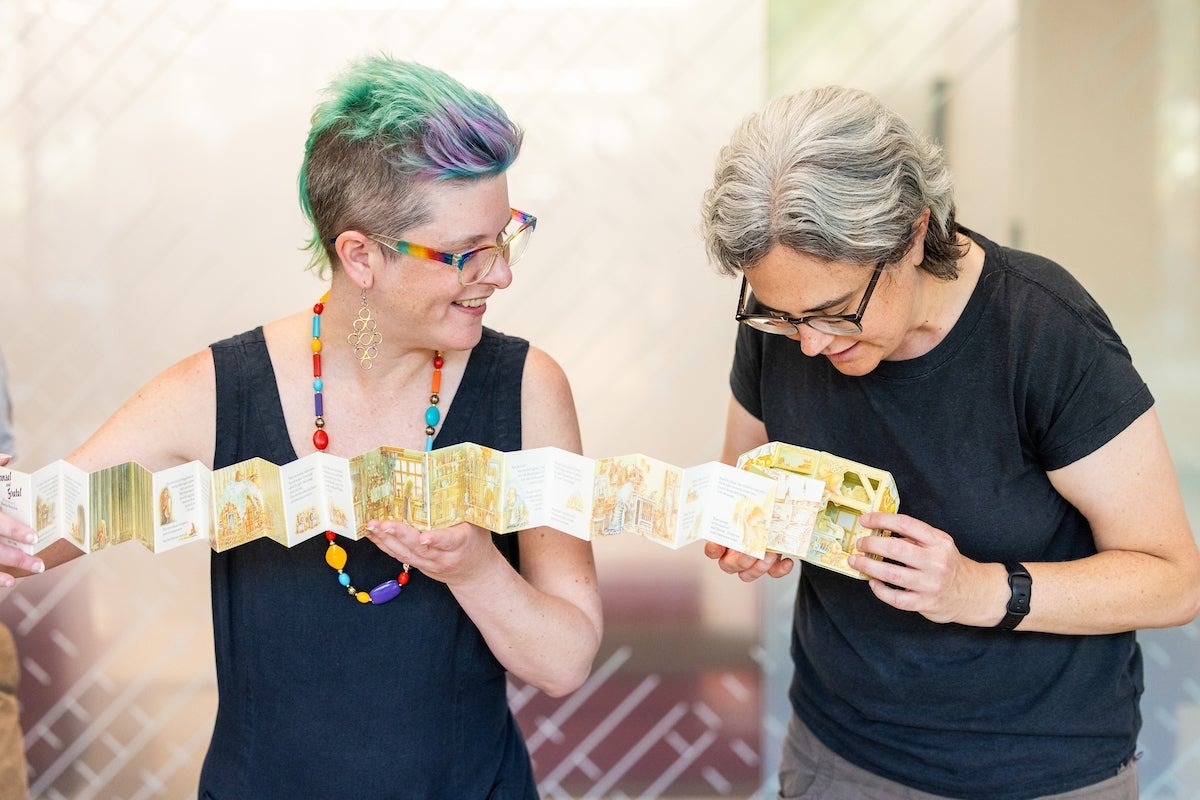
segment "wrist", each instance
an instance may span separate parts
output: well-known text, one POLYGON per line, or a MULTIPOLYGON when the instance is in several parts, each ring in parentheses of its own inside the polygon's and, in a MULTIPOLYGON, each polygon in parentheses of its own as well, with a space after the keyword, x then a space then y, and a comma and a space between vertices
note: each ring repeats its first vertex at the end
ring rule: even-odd
POLYGON ((1003 564, 1006 573, 1007 595, 1003 616, 995 627, 999 631, 1011 631, 1021 624, 1031 609, 1032 589, 1032 579, 1026 567, 1019 562, 1014 561, 1003 564))

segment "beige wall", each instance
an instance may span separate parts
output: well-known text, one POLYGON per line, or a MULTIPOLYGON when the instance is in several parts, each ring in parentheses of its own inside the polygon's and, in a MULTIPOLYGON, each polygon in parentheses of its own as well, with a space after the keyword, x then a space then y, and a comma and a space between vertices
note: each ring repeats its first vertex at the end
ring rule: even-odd
MULTIPOLYGON (((1013 212, 1022 245, 1066 264, 1107 310, 1151 388, 1182 481, 1194 530, 1200 517, 1200 424, 1194 411, 1200 404, 1200 123, 1200 3, 1196 0, 1057 0, 1021 2, 1016 203, 1013 212)), ((1194 679, 1200 658, 1200 623, 1178 630, 1145 632, 1140 636, 1147 662, 1142 749, 1142 797, 1192 797, 1200 786, 1200 693, 1194 679)))

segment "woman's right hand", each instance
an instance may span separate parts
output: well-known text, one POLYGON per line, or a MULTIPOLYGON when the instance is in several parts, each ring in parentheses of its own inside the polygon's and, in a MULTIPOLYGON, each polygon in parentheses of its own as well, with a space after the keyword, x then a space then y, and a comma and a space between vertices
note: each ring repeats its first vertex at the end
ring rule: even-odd
POLYGON ((790 573, 794 565, 794 560, 773 552, 768 553, 761 559, 712 542, 705 542, 704 553, 708 558, 716 560, 725 573, 737 575, 743 582, 751 582, 765 575, 775 578, 782 578, 790 573))
MULTIPOLYGON (((39 573, 44 571, 44 565, 40 559, 28 554, 8 542, 13 541, 25 544, 32 544, 36 542, 36 532, 30 527, 7 515, 0 513, 0 588, 10 588, 15 585, 15 577, 8 572, 12 571, 22 574, 39 573)), ((10 458, 7 454, 0 454, 0 467, 7 465, 10 458)))

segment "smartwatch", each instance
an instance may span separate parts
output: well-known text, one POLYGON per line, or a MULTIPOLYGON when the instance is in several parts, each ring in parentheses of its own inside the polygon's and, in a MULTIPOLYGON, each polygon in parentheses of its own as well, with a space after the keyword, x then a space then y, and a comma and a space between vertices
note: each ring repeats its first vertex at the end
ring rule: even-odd
POLYGON ((1014 629, 1030 611, 1032 587, 1032 578, 1023 565, 1016 562, 1005 563, 1008 574, 1008 583, 1011 591, 1011 595, 1006 607, 1006 613, 1004 617, 996 627, 998 630, 1009 631, 1014 629))

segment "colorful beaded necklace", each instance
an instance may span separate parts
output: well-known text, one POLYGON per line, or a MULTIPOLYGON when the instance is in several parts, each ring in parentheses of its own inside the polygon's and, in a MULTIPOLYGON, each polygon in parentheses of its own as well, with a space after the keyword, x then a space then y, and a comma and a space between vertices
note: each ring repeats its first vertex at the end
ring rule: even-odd
MULTIPOLYGON (((360 603, 383 604, 397 597, 410 578, 410 565, 402 563, 402 570, 395 579, 383 582, 368 592, 356 589, 344 569, 348 558, 346 550, 336 543, 337 533, 326 530, 325 536, 329 544, 325 556, 326 563, 338 572, 338 582, 360 603)), ((314 407, 315 415, 313 443, 319 452, 327 449, 329 441, 323 416, 323 383, 321 365, 321 352, 322 348, 320 318, 329 296, 328 290, 313 307, 312 335, 314 407)), ((442 368, 444 364, 443 351, 437 350, 433 360, 433 373, 429 408, 425 411, 426 433, 425 451, 431 450, 440 414, 438 406, 442 368)))

